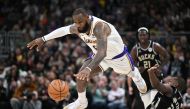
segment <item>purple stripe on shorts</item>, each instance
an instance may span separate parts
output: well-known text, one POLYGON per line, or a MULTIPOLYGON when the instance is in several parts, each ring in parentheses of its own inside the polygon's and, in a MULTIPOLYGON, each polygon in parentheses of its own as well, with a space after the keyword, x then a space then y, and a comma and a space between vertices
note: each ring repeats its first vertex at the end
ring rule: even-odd
POLYGON ((123 52, 119 54, 112 58, 113 59, 117 59, 127 54, 128 59, 129 59, 132 70, 134 70, 134 62, 131 56, 128 51, 127 46, 124 46, 124 48, 123 52))

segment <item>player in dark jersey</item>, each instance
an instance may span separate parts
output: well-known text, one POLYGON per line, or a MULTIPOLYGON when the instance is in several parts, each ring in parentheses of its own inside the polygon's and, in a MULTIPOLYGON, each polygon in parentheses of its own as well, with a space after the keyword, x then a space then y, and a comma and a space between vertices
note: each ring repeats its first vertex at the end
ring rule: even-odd
MULTIPOLYGON (((148 88, 148 90, 152 89, 149 79, 148 72, 147 74, 147 69, 148 69, 156 64, 158 64, 160 65, 162 61, 162 65, 163 64, 168 61, 169 57, 169 55, 164 47, 162 47, 159 43, 151 41, 150 38, 150 34, 148 29, 144 27, 142 27, 138 29, 137 36, 137 44, 133 47, 131 51, 131 55, 133 59, 135 64, 136 64, 140 71, 143 78, 144 78, 148 88)), ((130 78, 129 81, 129 87, 131 86, 130 83, 130 78)))
POLYGON ((156 75, 156 74, 160 72, 158 63, 156 65, 152 67, 147 71, 149 75, 150 80, 152 87, 154 87, 158 91, 155 95, 151 96, 154 97, 153 101, 150 103, 146 109, 180 109, 182 101, 182 97, 180 91, 183 91, 181 90, 185 89, 185 82, 183 78, 181 77, 171 77, 162 83, 159 80, 156 75))
MULTIPOLYGON (((169 57, 169 55, 164 47, 163 47, 158 43, 151 40, 150 39, 150 34, 148 29, 144 27, 142 27, 138 29, 136 37, 137 37, 137 44, 133 47, 131 51, 131 55, 134 61, 134 62, 138 68, 141 73, 141 74, 147 85, 148 92, 149 90, 153 89, 151 85, 150 80, 148 75, 147 70, 156 64, 160 64, 159 65, 163 64, 163 65, 168 61, 169 57)), ((135 91, 133 89, 132 85, 132 81, 129 77, 128 79, 128 87, 129 93, 130 95, 134 95, 135 91)), ((161 74, 157 75, 161 78, 162 76, 161 74)), ((149 96, 148 94, 147 96, 149 96)), ((140 100, 139 98, 138 100, 140 100)), ((148 98, 147 99, 148 101, 148 98)))

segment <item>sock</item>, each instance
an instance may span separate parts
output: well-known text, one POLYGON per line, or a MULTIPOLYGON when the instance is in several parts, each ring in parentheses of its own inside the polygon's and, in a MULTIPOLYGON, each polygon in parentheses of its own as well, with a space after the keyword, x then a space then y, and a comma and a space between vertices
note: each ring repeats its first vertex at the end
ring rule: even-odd
POLYGON ((81 102, 86 102, 86 98, 87 100, 86 95, 86 89, 85 91, 80 93, 78 91, 78 98, 80 101, 81 102))
POLYGON ((138 69, 135 67, 133 72, 132 70, 131 72, 127 75, 133 79, 133 81, 138 81, 142 78, 140 73, 138 69))

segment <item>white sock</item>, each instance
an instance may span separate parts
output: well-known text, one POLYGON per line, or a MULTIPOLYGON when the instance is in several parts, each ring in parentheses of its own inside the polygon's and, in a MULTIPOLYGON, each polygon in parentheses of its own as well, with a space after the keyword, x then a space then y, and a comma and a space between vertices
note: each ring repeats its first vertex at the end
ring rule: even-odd
POLYGON ((127 75, 133 79, 133 81, 138 81, 142 79, 140 78, 142 78, 140 73, 138 69, 138 68, 135 67, 133 72, 132 70, 131 72, 127 75))
POLYGON ((78 98, 80 101, 81 102, 86 102, 87 98, 86 97, 86 89, 85 91, 80 93, 78 91, 78 98))

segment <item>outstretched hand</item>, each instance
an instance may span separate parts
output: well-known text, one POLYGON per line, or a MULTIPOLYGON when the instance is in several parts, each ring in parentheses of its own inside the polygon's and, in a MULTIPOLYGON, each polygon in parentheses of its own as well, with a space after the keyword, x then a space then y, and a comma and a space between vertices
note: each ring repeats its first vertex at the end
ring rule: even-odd
POLYGON ((42 47, 44 43, 45 42, 41 39, 43 38, 38 38, 32 41, 27 44, 27 48, 32 49, 35 47, 36 47, 36 50, 39 51, 42 47))
POLYGON ((84 69, 77 74, 74 74, 75 77, 80 80, 85 80, 89 81, 90 79, 90 70, 89 70, 86 68, 84 69))
POLYGON ((159 67, 161 67, 157 64, 155 65, 149 69, 148 68, 148 73, 158 73, 159 71, 159 67))

